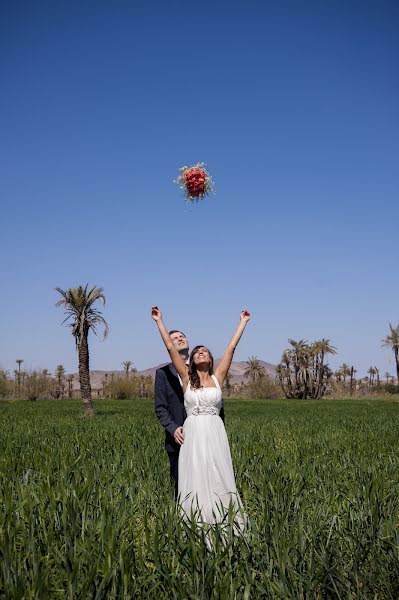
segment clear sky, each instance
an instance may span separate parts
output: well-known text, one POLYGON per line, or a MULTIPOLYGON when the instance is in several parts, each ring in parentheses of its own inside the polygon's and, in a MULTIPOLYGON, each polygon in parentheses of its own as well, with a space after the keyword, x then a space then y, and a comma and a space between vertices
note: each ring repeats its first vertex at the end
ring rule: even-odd
POLYGON ((62 309, 56 307, 56 285, 64 289, 88 282, 103 287, 107 300, 103 313, 111 328, 106 342, 91 339, 91 369, 119 369, 123 360, 132 360, 139 370, 167 360, 149 312, 153 303, 162 308, 167 325, 187 332, 192 345, 203 342, 219 357, 245 306, 254 314, 235 356, 239 361, 253 355, 276 364, 289 339, 330 338, 340 353, 330 362, 334 368, 344 361, 354 365, 363 376, 370 365, 395 373, 380 340, 388 333, 388 322, 399 324, 398 239, 399 163, 399 4, 395 1, 304 1, 190 2, 3 1, 0 7, 0 93, 1 312, 0 367, 14 370, 16 357, 25 359, 24 367, 53 369, 61 362, 69 372, 77 370, 73 338, 62 322, 62 309), (181 192, 173 183, 180 166, 205 161, 216 183, 216 195, 197 205, 186 205, 181 192))

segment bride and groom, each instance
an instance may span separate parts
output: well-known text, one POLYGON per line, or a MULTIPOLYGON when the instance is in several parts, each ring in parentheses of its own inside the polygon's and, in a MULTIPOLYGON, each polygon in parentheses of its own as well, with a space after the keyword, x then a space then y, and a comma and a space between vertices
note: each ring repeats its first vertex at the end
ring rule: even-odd
MULTIPOLYGON (((188 356, 188 341, 182 332, 174 330, 168 332, 164 324, 161 312, 157 307, 153 307, 151 315, 158 327, 162 339, 170 355, 172 363, 157 370, 155 382, 155 412, 166 432, 165 446, 170 460, 170 473, 175 485, 175 492, 181 506, 186 515, 195 515, 205 523, 212 524, 223 520, 227 512, 232 509, 238 514, 243 509, 237 491, 229 446, 223 420, 222 384, 231 365, 235 349, 250 318, 250 314, 245 310, 241 312, 239 324, 230 341, 219 365, 215 368, 212 354, 204 345, 198 345, 188 356)), ((236 516, 236 522, 241 529, 244 525, 244 516, 236 516)))

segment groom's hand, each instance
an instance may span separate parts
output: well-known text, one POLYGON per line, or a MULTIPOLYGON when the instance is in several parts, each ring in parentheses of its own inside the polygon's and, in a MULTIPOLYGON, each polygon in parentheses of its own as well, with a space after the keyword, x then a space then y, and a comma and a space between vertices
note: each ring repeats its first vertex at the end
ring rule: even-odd
POLYGON ((183 427, 181 426, 177 428, 174 433, 174 438, 177 444, 182 445, 184 442, 184 438, 183 427))
POLYGON ((157 322, 158 321, 162 319, 162 315, 161 312, 157 306, 153 306, 151 310, 151 315, 153 320, 157 322))

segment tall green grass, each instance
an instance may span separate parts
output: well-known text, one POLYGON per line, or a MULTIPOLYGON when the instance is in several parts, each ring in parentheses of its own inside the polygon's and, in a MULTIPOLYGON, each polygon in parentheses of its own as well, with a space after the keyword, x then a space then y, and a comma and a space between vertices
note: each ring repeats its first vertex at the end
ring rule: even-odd
POLYGON ((152 598, 156 599, 311 598, 399 598, 399 404, 394 401, 226 401, 226 425, 239 489, 250 521, 250 531, 243 537, 232 536, 226 544, 216 539, 211 549, 202 530, 190 528, 180 520, 171 496, 162 431, 153 414, 152 402, 147 400, 96 401, 97 416, 92 420, 82 418, 78 401, 53 401, 0 403, 0 598, 33 599, 62 598, 152 598))

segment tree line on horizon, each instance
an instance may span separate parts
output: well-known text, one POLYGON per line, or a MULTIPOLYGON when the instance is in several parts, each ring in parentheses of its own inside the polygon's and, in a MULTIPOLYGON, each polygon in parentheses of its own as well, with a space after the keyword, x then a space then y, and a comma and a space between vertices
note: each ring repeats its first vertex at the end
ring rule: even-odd
MULTIPOLYGON (((333 372, 326 361, 326 356, 337 354, 337 349, 325 338, 312 343, 302 340, 289 339, 290 348, 284 351, 280 362, 276 368, 276 379, 282 391, 287 398, 320 398, 333 389, 334 384, 342 384, 345 391, 348 378, 350 395, 362 388, 381 390, 382 386, 379 370, 374 366, 369 367, 368 374, 363 380, 355 378, 356 370, 353 365, 342 364, 337 371, 333 372)), ((77 353, 80 391, 85 416, 93 416, 92 390, 90 378, 90 367, 88 338, 90 331, 97 335, 101 327, 104 340, 109 333, 109 327, 100 310, 94 305, 99 302, 105 303, 106 299, 102 288, 87 285, 67 289, 55 288, 61 297, 56 303, 57 307, 62 306, 66 315, 63 323, 67 322, 73 336, 77 353)), ((54 398, 64 397, 66 384, 68 397, 72 397, 72 374, 66 375, 63 365, 57 365, 54 377, 50 377, 49 372, 45 369, 28 373, 20 370, 24 359, 18 358, 16 362, 19 368, 14 371, 14 392, 20 392, 28 386, 28 397, 32 399, 38 389, 45 387, 47 392, 54 398)), ((108 382, 107 377, 103 383, 103 392, 106 397, 128 397, 133 392, 144 397, 149 395, 147 378, 135 376, 135 370, 132 361, 124 361, 125 380, 117 379, 108 382)), ((256 397, 263 393, 267 397, 275 397, 276 385, 267 374, 259 359, 253 355, 247 362, 247 368, 244 374, 250 380, 246 391, 256 397)), ((382 340, 382 344, 393 351, 396 365, 396 379, 399 383, 399 324, 396 328, 389 322, 390 333, 382 340)), ((5 371, 0 371, 0 397, 4 397, 8 391, 7 387, 9 378, 5 371)), ((387 372, 384 374, 386 391, 397 392, 393 376, 387 372)), ((225 382, 225 390, 228 395, 232 388, 229 374, 225 382)))

